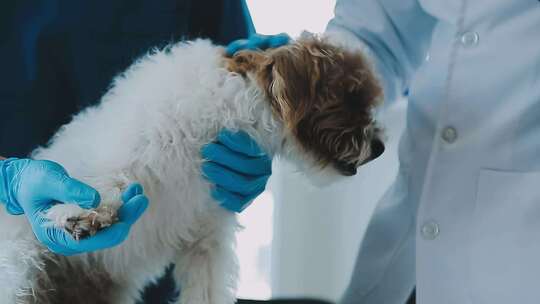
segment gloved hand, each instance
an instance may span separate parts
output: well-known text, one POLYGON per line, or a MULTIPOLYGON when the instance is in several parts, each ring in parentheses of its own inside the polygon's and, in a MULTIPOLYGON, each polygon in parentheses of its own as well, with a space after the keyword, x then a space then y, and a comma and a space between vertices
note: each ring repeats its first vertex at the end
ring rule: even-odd
POLYGON ((83 208, 94 208, 100 203, 100 197, 98 192, 89 186, 69 176, 64 168, 55 162, 48 161, 11 158, 0 162, 0 201, 4 203, 8 212, 14 215, 25 214, 29 221, 36 238, 56 254, 71 255, 108 248, 120 244, 127 236, 131 226, 141 215, 148 205, 148 200, 143 194, 141 186, 137 184, 131 185, 122 195, 123 204, 119 211, 119 222, 99 232, 93 236, 76 242, 72 237, 62 230, 49 225, 49 220, 43 217, 44 212, 56 203, 72 203, 77 204, 83 208))
POLYGON ((259 49, 263 50, 269 48, 275 48, 287 44, 291 38, 286 34, 282 33, 275 35, 265 35, 255 34, 251 35, 248 39, 242 39, 234 41, 227 46, 226 51, 227 55, 232 56, 238 51, 246 49, 251 50, 259 49))
POLYGON ((240 212, 246 208, 254 198, 264 191, 268 179, 271 174, 271 160, 260 148, 257 144, 250 136, 243 132, 234 133, 227 130, 223 130, 218 134, 216 142, 211 143, 203 147, 201 152, 203 157, 207 161, 202 164, 202 170, 205 177, 215 185, 211 193, 213 198, 219 202, 221 206, 231 211, 240 212))
MULTIPOLYGON (((216 142, 206 145, 201 152, 202 156, 207 160, 202 166, 203 175, 215 185, 211 193, 213 198, 219 202, 222 207, 234 212, 241 212, 251 203, 254 198, 264 191, 268 179, 271 174, 271 160, 245 132, 233 133, 227 130, 223 130, 219 134, 216 142)), ((241 50, 247 49, 251 50, 273 48, 287 44, 290 39, 286 33, 275 35, 267 35, 253 34, 247 39, 242 39, 234 41, 227 46, 226 53, 230 56, 241 50)))

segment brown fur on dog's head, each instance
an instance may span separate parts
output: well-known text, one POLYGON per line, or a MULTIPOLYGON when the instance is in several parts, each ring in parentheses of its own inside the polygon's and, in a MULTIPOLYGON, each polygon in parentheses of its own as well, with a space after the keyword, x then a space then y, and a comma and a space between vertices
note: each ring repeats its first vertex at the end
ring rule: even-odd
POLYGON ((265 51, 240 51, 230 59, 228 68, 232 71, 245 75, 250 72, 254 74, 260 86, 265 92, 275 113, 283 122, 288 131, 292 133, 302 148, 315 156, 318 163, 323 166, 331 164, 343 175, 352 175, 356 173, 356 168, 366 162, 379 156, 384 149, 378 129, 372 116, 373 109, 382 99, 382 89, 373 75, 370 65, 360 53, 353 53, 332 45, 317 37, 310 35, 278 48, 265 51))

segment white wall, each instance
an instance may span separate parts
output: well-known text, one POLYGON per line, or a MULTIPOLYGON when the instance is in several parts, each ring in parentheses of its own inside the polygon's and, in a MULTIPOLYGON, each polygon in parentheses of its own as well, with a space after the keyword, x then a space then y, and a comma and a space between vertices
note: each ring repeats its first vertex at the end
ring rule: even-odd
POLYGON ((323 32, 328 21, 332 18, 336 0, 246 0, 255 25, 256 31, 261 34, 274 34, 284 32, 293 37, 298 36, 302 31, 307 30, 317 33, 323 32))

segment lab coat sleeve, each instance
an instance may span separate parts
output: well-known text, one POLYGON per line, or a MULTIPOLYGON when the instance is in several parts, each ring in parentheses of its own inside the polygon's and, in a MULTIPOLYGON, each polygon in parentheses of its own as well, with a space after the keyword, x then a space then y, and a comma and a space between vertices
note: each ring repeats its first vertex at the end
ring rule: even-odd
POLYGON ((363 50, 372 60, 376 71, 383 85, 386 101, 390 102, 402 95, 407 90, 411 78, 415 71, 424 60, 431 37, 431 33, 435 23, 435 19, 426 13, 416 0, 337 0, 335 11, 335 16, 328 24, 325 35, 332 41, 350 48, 363 50))

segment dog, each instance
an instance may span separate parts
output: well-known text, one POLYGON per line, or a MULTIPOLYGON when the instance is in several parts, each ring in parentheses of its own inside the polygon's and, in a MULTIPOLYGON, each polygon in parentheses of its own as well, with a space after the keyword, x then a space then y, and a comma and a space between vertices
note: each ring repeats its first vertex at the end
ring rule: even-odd
POLYGON ((97 303, 132 304, 139 300, 142 287, 163 274, 167 265, 175 263, 174 277, 181 289, 179 304, 234 304, 238 267, 234 249, 238 223, 235 215, 218 205, 209 194, 212 186, 202 175, 200 167, 205 160, 201 157, 201 147, 215 140, 220 130, 242 131, 251 136, 269 156, 292 160, 306 172, 313 169, 317 174, 333 177, 354 175, 359 166, 379 156, 384 150, 381 131, 374 118, 374 110, 382 100, 382 90, 367 58, 359 52, 348 51, 314 35, 306 34, 288 44, 274 49, 241 51, 228 57, 223 48, 203 39, 173 44, 150 52, 117 77, 98 105, 84 110, 59 130, 46 147, 39 148, 32 154, 32 158, 52 160, 62 164, 72 176, 96 188, 103 198, 97 210, 84 210, 72 204, 56 204, 45 215, 53 224, 70 232, 77 238, 92 232, 89 222, 107 226, 114 221, 115 212, 120 206, 120 193, 132 182, 142 183, 150 202, 148 209, 132 228, 128 239, 119 246, 102 251, 66 257, 51 253, 36 241, 24 217, 9 216, 2 210, 0 224, 0 303, 97 303))

